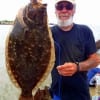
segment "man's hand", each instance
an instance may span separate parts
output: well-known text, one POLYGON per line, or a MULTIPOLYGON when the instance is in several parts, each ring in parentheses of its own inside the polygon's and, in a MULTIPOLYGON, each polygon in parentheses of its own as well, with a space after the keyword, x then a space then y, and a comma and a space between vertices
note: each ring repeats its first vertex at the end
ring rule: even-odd
POLYGON ((71 76, 77 72, 77 64, 69 62, 70 63, 66 63, 62 65, 58 66, 57 67, 58 73, 63 76, 71 76))

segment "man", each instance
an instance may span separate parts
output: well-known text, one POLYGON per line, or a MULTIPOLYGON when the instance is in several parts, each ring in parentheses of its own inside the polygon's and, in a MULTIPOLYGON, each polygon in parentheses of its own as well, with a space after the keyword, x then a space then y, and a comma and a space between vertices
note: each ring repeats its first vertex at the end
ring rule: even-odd
POLYGON ((89 89, 87 79, 87 71, 100 63, 100 59, 98 55, 96 53, 96 48, 94 39, 93 34, 90 28, 85 25, 80 25, 73 23, 73 17, 76 9, 76 5, 74 0, 57 0, 55 6, 55 11, 57 19, 57 25, 51 27, 52 32, 55 44, 55 49, 56 59, 54 68, 52 71, 52 82, 50 90, 53 100, 91 100, 90 97, 89 89))

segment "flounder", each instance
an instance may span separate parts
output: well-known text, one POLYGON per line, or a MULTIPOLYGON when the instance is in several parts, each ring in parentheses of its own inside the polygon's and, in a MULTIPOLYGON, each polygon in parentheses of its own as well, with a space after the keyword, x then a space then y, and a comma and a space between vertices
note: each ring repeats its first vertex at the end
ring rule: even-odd
MULTIPOLYGON (((36 0, 33 1, 31 0, 32 1, 28 4, 22 9, 20 9, 15 19, 13 27, 11 31, 8 35, 6 41, 6 52, 5 50, 6 58, 6 65, 8 73, 13 83, 21 89, 21 94, 20 98, 26 98, 25 100, 33 100, 32 97, 33 99, 32 92, 34 96, 36 92, 39 87, 46 78, 47 76, 51 71, 53 67, 55 60, 55 55, 54 42, 52 38, 52 34, 48 26, 47 13, 47 11, 46 4, 43 4, 39 2, 36 2, 36 0)), ((19 99, 21 100, 23 99, 19 99)))

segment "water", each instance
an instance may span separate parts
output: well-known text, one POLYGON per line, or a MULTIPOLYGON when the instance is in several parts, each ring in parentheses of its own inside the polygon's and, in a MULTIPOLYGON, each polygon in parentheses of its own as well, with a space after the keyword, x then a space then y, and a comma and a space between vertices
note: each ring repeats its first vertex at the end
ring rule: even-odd
POLYGON ((12 26, 10 25, 0 25, 0 67, 4 67, 5 65, 5 48, 4 50, 5 46, 5 43, 6 37, 9 32, 9 31, 12 26))

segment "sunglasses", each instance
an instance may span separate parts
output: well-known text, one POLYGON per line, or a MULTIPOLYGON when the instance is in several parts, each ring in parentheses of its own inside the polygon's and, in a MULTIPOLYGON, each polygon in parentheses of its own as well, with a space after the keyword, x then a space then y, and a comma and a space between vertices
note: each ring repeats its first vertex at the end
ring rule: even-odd
POLYGON ((68 2, 60 2, 56 4, 55 7, 57 10, 64 10, 62 9, 66 8, 66 10, 71 10, 75 7, 74 6, 72 3, 68 2))

